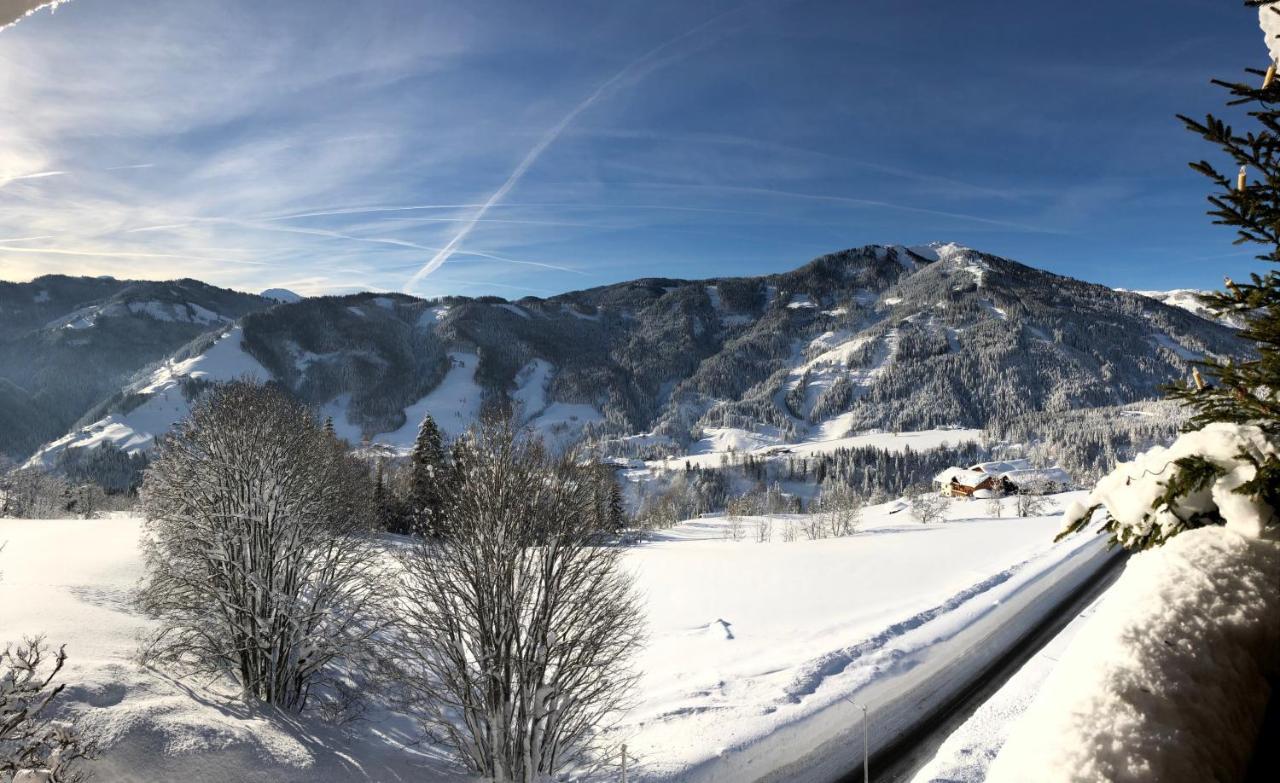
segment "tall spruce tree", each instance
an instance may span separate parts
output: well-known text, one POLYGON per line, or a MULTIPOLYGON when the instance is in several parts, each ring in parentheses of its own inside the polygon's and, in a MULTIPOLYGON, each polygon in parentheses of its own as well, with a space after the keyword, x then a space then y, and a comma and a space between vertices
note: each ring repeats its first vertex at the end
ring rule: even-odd
POLYGON ((375 519, 375 525, 378 529, 387 530, 391 529, 391 516, 385 477, 385 459, 379 458, 376 464, 373 491, 373 500, 375 519))
MULTIPOLYGON (((1274 63, 1266 70, 1246 69, 1253 78, 1248 82, 1212 81, 1230 94, 1229 106, 1244 106, 1255 127, 1241 133, 1210 113, 1203 122, 1179 115, 1188 128, 1221 149, 1240 169, 1225 175, 1205 159, 1190 166, 1210 179, 1217 188, 1208 198, 1214 223, 1234 227, 1238 233, 1234 244, 1261 244, 1266 250, 1255 257, 1273 264, 1280 263, 1280 84, 1274 63)), ((1197 373, 1192 382, 1175 385, 1170 394, 1196 411, 1188 427, 1195 428, 1216 421, 1255 424, 1274 434, 1280 431, 1280 272, 1270 268, 1265 274, 1252 273, 1250 282, 1225 281, 1225 290, 1202 296, 1204 303, 1218 313, 1232 315, 1245 324, 1239 336, 1253 343, 1258 357, 1245 361, 1220 361, 1210 358, 1200 363, 1205 373, 1197 373)), ((1276 0, 1248 0, 1246 6, 1268 6, 1262 13, 1280 13, 1276 0)))
POLYGON ((441 431, 429 413, 422 421, 411 457, 411 485, 410 489, 412 512, 418 530, 425 536, 440 537, 445 534, 445 521, 441 512, 447 484, 452 478, 447 461, 441 431))
MULTIPOLYGON (((1245 106, 1252 128, 1240 133, 1211 113, 1202 122, 1180 115, 1188 128, 1219 148, 1240 168, 1233 178, 1223 174, 1208 161, 1193 162, 1190 166, 1210 179, 1217 188, 1208 198, 1214 223, 1236 228, 1236 244, 1260 244, 1264 249, 1255 258, 1280 265, 1280 82, 1275 61, 1266 69, 1248 68, 1249 81, 1212 81, 1229 93, 1228 106, 1245 106)), ((1204 303, 1219 314, 1231 314, 1245 325, 1239 335, 1253 344, 1257 356, 1243 361, 1205 359, 1192 381, 1174 386, 1169 393, 1195 411, 1187 428, 1198 428, 1215 421, 1256 425, 1273 437, 1280 436, 1280 272, 1271 267, 1262 274, 1252 273, 1248 282, 1226 279, 1224 290, 1203 296, 1204 303)), ((1273 508, 1280 508, 1280 462, 1275 457, 1256 462, 1257 476, 1238 491, 1264 500, 1273 508)), ((1165 496, 1175 498, 1197 490, 1224 471, 1201 458, 1188 458, 1165 496)), ((1248 7, 1261 7, 1264 14, 1280 14, 1277 0, 1247 0, 1248 7)))
MULTIPOLYGON (((1280 81, 1275 60, 1265 69, 1247 68, 1248 79, 1239 81, 1211 80, 1228 94, 1227 106, 1242 107, 1248 130, 1238 131, 1211 113, 1202 122, 1179 114, 1186 127, 1218 148, 1233 164, 1225 175, 1207 159, 1189 164, 1215 185, 1208 199, 1213 223, 1236 228, 1235 244, 1255 244, 1264 248, 1255 258, 1273 264, 1280 264, 1280 81)), ((1204 358, 1193 371, 1192 379, 1170 386, 1169 394, 1193 412, 1186 426, 1188 432, 1219 423, 1258 427, 1273 444, 1280 435, 1280 274, 1273 268, 1242 283, 1226 277, 1224 290, 1201 296, 1204 305, 1222 315, 1230 314, 1244 325, 1238 335, 1252 344, 1256 356, 1245 360, 1204 358)), ((1106 526, 1115 541, 1133 549, 1150 548, 1187 529, 1225 523, 1217 504, 1202 508, 1182 501, 1207 490, 1236 467, 1197 453, 1174 460, 1151 511, 1173 512, 1177 525, 1152 527, 1136 535, 1112 518, 1106 526)), ((1253 478, 1232 490, 1274 510, 1280 509, 1280 460, 1273 454, 1242 449, 1235 459, 1253 466, 1253 478)), ((1265 14, 1280 13, 1280 0, 1246 0, 1244 4, 1265 14)), ((1075 515, 1062 535, 1085 528, 1091 514, 1075 515)))
POLYGON ((611 474, 610 479, 608 509, 608 520, 609 530, 616 533, 622 530, 626 524, 626 515, 621 486, 611 474))

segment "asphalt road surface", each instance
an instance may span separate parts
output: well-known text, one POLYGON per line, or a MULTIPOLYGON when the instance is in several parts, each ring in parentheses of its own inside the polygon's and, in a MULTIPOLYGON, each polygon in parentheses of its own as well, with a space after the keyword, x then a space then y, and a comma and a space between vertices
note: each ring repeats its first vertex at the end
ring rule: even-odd
MULTIPOLYGON (((1060 603, 1058 609, 1028 633, 1020 642, 994 663, 966 689, 921 722, 917 727, 871 757, 869 765, 872 783, 905 783, 935 755, 939 746, 1012 676, 1117 579, 1128 556, 1122 554, 1115 557, 1068 598, 1060 603)), ((839 779, 838 783, 862 783, 865 775, 860 765, 839 779)))

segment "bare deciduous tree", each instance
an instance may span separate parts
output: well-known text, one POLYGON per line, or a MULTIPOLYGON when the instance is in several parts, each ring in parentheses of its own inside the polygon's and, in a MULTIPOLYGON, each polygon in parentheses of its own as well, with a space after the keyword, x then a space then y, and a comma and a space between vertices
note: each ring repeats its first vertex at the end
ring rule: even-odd
POLYGON ((822 513, 809 513, 800 524, 800 528, 808 540, 817 540, 827 537, 827 528, 826 521, 822 513))
POLYGON ((49 719, 47 710, 64 688, 63 684, 53 684, 67 659, 64 648, 59 648, 50 661, 48 649, 39 638, 31 638, 20 644, 8 646, 0 652, 0 779, 17 781, 28 780, 41 783, 79 783, 88 779, 90 774, 79 762, 93 755, 93 749, 71 725, 49 719))
POLYGON ((771 515, 766 514, 758 518, 755 530, 755 537, 757 542, 762 543, 767 543, 772 541, 774 521, 771 515))
POLYGON ((828 485, 813 503, 809 513, 801 524, 801 528, 808 539, 813 540, 831 537, 849 536, 856 532, 862 521, 862 500, 846 485, 828 485))
POLYGON ((851 535, 856 532, 862 521, 862 500, 849 486, 841 484, 834 484, 824 489, 816 504, 814 511, 825 535, 833 537, 842 537, 851 535))
POLYGON ((488 423, 466 435, 465 459, 444 503, 451 531, 447 539, 422 541, 404 554, 405 587, 397 668, 412 708, 426 728, 442 738, 470 770, 491 779, 526 782, 545 779, 566 764, 596 759, 598 734, 621 707, 634 680, 628 663, 641 642, 642 616, 628 576, 619 568, 622 549, 604 544, 589 476, 573 463, 549 461, 539 443, 516 435, 509 423, 488 423))
POLYGON ((783 541, 788 543, 796 541, 798 537, 797 526, 794 521, 790 521, 783 525, 781 531, 781 536, 783 541))
POLYGON ((1003 495, 994 492, 987 502, 987 513, 994 518, 1001 518, 1003 515, 1003 495))
POLYGON ((143 659, 193 672, 231 675, 247 698, 301 710, 317 684, 330 681, 331 664, 356 658, 382 622, 384 594, 375 551, 367 537, 372 506, 367 470, 318 424, 309 410, 278 388, 240 381, 214 388, 195 404, 190 415, 159 445, 142 487, 146 534, 143 545, 147 572, 140 594, 141 607, 159 620, 159 630, 145 643, 143 659))
POLYGON ((63 478, 40 468, 32 467, 15 468, 0 476, 0 516, 24 518, 55 518, 69 515, 73 500, 70 487, 63 478))
POLYGON ((742 517, 735 515, 730 515, 726 517, 726 525, 723 532, 724 537, 729 540, 735 542, 739 542, 744 539, 745 531, 742 517))

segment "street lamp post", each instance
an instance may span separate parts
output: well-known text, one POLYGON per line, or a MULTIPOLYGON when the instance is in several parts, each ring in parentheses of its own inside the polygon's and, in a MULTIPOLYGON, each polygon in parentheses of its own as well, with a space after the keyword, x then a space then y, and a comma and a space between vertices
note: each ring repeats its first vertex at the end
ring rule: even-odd
POLYGON ((863 712, 864 744, 864 783, 869 783, 869 754, 868 731, 868 713, 866 704, 859 705, 863 712))
POLYGON ((864 754, 863 770, 864 772, 864 783, 869 783, 869 740, 868 717, 868 707, 864 704, 856 702, 847 697, 844 697, 850 704, 861 709, 863 714, 864 754))

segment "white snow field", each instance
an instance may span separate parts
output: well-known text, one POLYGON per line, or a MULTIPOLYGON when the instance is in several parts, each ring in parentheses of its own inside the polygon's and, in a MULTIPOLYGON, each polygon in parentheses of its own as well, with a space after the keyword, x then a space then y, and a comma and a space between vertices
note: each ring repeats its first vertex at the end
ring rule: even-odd
MULTIPOLYGON (((1085 535, 1054 546, 1061 517, 987 519, 984 502, 954 501, 946 522, 922 526, 895 502, 870 508, 860 533, 848 538, 789 542, 755 543, 749 518, 744 541, 724 540, 725 518, 685 522, 631 556, 649 602, 651 642, 640 663, 642 701, 619 730, 644 769, 642 780, 699 781, 832 781, 861 761, 861 703, 871 707, 870 740, 873 753, 988 665, 1108 560, 1103 540, 1085 535)), ((1052 497, 1059 507, 1079 493, 1052 497)))
MULTIPOLYGON (((947 522, 922 525, 899 502, 870 507, 860 532, 847 538, 783 541, 782 529, 800 518, 776 516, 772 542, 754 541, 755 518, 742 521, 748 533, 738 542, 725 536, 734 523, 724 517, 688 521, 625 553, 647 607, 649 644, 636 662, 642 677, 635 702, 609 738, 629 745, 631 781, 815 781, 832 779, 861 760, 861 711, 853 702, 870 705, 872 746, 881 746, 917 716, 953 693, 1106 561, 1100 537, 1082 536, 1054 545, 1061 516, 990 519, 984 502, 953 501, 947 522)), ((213 684, 179 681, 135 665, 137 636, 150 622, 131 609, 128 594, 141 575, 138 519, 128 517, 87 521, 1 520, 0 638, 42 633, 69 652, 63 708, 77 713, 104 746, 99 779, 117 781, 383 781, 460 780, 430 743, 420 743, 406 719, 374 705, 366 720, 342 731, 315 718, 300 719, 244 706, 213 684)), ((1080 493, 1052 497, 1058 509, 1080 493)), ((616 767, 600 779, 616 780, 616 767)))
POLYGON ((43 633, 51 646, 66 645, 68 661, 59 681, 68 684, 58 703, 78 714, 84 729, 101 743, 105 752, 93 766, 101 783, 155 783, 166 780, 187 783, 336 783, 340 781, 449 781, 448 767, 431 748, 406 750, 399 740, 409 740, 410 724, 396 716, 374 710, 370 721, 347 732, 315 720, 302 720, 268 709, 253 709, 200 681, 179 682, 159 672, 142 668, 135 662, 140 635, 150 624, 131 607, 130 595, 142 574, 139 519, 125 517, 96 520, 0 520, 0 630, 0 644, 43 633))

